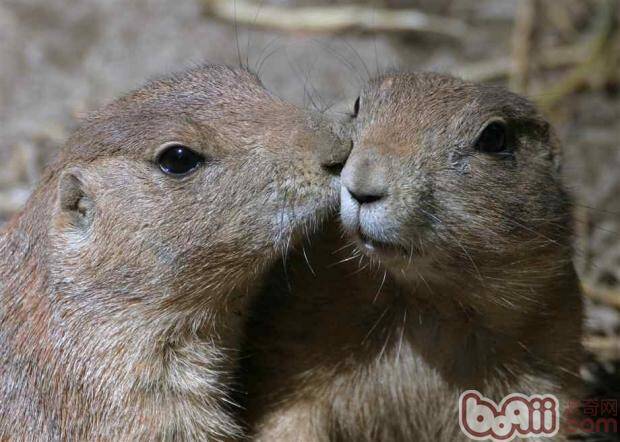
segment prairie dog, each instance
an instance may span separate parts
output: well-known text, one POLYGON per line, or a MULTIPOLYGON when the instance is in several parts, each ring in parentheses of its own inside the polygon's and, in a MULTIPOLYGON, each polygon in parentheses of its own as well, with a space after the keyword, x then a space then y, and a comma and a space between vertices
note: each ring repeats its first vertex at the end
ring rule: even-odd
POLYGON ((578 380, 581 346, 582 303, 578 281, 572 263, 572 233, 571 202, 560 182, 560 147, 549 125, 526 99, 498 87, 473 84, 445 75, 424 73, 384 75, 370 82, 362 91, 350 123, 353 149, 342 172, 341 222, 346 238, 340 239, 336 222, 315 239, 307 257, 313 271, 308 270, 304 257, 291 258, 286 277, 274 274, 268 294, 258 299, 247 335, 245 372, 248 391, 246 421, 257 440, 341 441, 444 441, 467 440, 459 428, 457 402, 461 393, 471 388, 498 402, 509 393, 558 395, 561 408, 578 380), (338 266, 334 252, 352 240, 369 265, 346 259, 338 266))
POLYGON ((252 73, 214 64, 150 82, 89 116, 46 172, 23 211, 5 226, 0 237, 0 440, 215 440, 240 436, 240 427, 231 414, 231 385, 246 305, 267 267, 305 231, 310 231, 338 204, 338 183, 329 169, 345 159, 351 143, 343 144, 321 116, 302 111, 270 94, 252 73))

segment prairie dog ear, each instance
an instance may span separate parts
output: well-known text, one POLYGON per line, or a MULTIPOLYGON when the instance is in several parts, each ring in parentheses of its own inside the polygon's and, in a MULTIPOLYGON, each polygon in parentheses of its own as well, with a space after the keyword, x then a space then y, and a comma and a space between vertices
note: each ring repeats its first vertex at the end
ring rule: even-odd
POLYGON ((88 229, 92 222, 95 207, 94 202, 90 195, 86 191, 82 173, 78 168, 72 168, 62 172, 59 178, 57 204, 57 215, 64 224, 68 223, 71 227, 83 230, 88 229))

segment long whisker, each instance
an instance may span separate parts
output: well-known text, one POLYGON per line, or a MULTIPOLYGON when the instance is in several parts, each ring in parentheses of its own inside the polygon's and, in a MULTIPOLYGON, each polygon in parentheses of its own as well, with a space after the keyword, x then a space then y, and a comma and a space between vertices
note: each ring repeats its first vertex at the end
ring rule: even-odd
POLYGON ((347 248, 349 248, 355 246, 355 241, 352 241, 333 251, 332 254, 336 254, 341 251, 347 248))
MULTIPOLYGON (((463 251, 468 259, 471 263, 478 276, 481 283, 484 283, 484 279, 481 272, 479 268, 473 259, 471 255, 463 245, 456 235, 454 235, 447 230, 446 231, 457 244, 463 251)), ((434 219, 438 224, 443 224, 443 221, 434 215, 430 213, 422 208, 418 210, 420 210, 428 216, 434 219)))
POLYGON ((407 316, 407 308, 406 305, 403 311, 403 318, 400 337, 397 352, 397 356, 396 360, 399 361, 400 359, 400 355, 403 342, 406 328, 407 316))
POLYGON ((310 263, 307 255, 305 246, 302 246, 302 252, 306 263, 310 271, 315 278, 316 276, 316 274, 310 263))
POLYGON ((368 263, 360 267, 354 271, 348 274, 347 277, 350 277, 360 273, 370 266, 370 263, 368 263))
POLYGON ((370 329, 369 331, 362 340, 362 344, 364 344, 372 334, 373 332, 377 327, 387 313, 388 311, 391 307, 391 305, 388 305, 383 311, 377 320, 370 329))
POLYGON ((358 258, 358 256, 357 255, 353 255, 351 256, 336 262, 328 265, 327 268, 331 268, 344 263, 352 260, 358 258))
POLYGON ((386 280, 387 274, 387 270, 385 270, 383 276, 381 283, 373 299, 372 303, 374 304, 377 300, 382 289, 386 280))

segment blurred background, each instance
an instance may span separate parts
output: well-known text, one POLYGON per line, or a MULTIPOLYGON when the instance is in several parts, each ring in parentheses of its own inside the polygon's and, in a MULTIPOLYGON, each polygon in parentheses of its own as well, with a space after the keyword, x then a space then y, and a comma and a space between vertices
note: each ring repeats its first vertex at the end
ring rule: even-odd
POLYGON ((246 66, 258 73, 267 87, 280 96, 295 103, 334 113, 350 112, 358 90, 367 79, 389 69, 432 70, 456 74, 472 80, 503 84, 535 100, 556 126, 565 147, 564 170, 567 182, 577 199, 576 263, 588 298, 588 335, 585 343, 592 356, 582 375, 604 387, 607 396, 618 386, 620 351, 620 70, 619 0, 377 0, 373 1, 239 0, 0 0, 0 135, 0 224, 20 208, 48 162, 83 115, 151 77, 207 61, 246 66))

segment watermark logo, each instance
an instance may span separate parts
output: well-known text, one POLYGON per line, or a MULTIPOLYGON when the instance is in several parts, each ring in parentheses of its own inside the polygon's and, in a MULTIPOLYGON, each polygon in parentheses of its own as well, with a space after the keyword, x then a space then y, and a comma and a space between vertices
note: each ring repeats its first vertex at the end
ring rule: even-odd
POLYGON ((516 392, 503 398, 499 405, 484 396, 479 392, 474 390, 467 390, 459 397, 459 424, 464 434, 470 438, 476 440, 509 441, 516 437, 553 437, 559 432, 559 402, 556 396, 548 394, 527 396, 516 392))
POLYGON ((566 406, 563 410, 563 414, 566 419, 566 432, 575 434, 602 433, 606 434, 611 433, 618 433, 618 400, 614 398, 591 398, 582 400, 568 400, 566 406))

